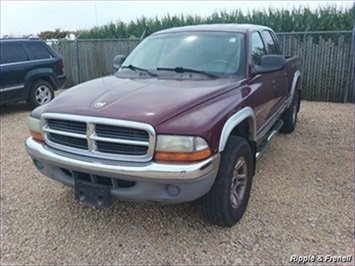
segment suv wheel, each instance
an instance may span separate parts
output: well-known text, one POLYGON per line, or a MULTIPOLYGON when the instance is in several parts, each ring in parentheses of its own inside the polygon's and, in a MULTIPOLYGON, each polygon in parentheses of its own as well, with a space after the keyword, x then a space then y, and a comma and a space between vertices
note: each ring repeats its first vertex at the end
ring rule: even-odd
POLYGON ((36 80, 32 85, 28 100, 27 101, 28 105, 33 109, 39 106, 47 103, 51 101, 54 97, 54 90, 52 84, 46 81, 42 80, 36 80))
POLYGON ((237 223, 242 217, 246 209, 249 199, 253 175, 253 158, 251 148, 247 141, 243 138, 235 136, 230 136, 225 149, 222 153, 222 156, 219 170, 214 184, 209 192, 199 200, 199 208, 202 215, 208 222, 225 227, 230 227, 237 223))

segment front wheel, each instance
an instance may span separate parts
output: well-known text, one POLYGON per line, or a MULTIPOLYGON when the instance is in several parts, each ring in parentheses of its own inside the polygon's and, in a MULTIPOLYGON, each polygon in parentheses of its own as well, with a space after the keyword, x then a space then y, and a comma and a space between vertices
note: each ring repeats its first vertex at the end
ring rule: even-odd
POLYGON ((243 138, 236 136, 230 136, 222 155, 220 166, 215 182, 209 192, 199 200, 199 209, 201 214, 208 222, 225 227, 230 227, 237 223, 242 217, 246 209, 249 199, 253 175, 253 158, 251 149, 249 143, 243 138))
POLYGON ((28 100, 27 99, 27 104, 33 109, 39 106, 47 103, 51 101, 54 97, 54 91, 53 87, 49 82, 42 80, 36 80, 32 85, 28 100))

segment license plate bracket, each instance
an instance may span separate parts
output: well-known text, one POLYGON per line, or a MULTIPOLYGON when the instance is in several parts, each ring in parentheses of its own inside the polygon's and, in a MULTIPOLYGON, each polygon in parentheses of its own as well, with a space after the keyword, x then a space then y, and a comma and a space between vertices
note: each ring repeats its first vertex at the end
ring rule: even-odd
POLYGON ((98 208, 107 208, 111 206, 112 204, 112 197, 110 191, 110 187, 105 185, 95 184, 84 181, 77 178, 75 178, 75 187, 74 185, 75 198, 77 201, 89 204, 98 208))

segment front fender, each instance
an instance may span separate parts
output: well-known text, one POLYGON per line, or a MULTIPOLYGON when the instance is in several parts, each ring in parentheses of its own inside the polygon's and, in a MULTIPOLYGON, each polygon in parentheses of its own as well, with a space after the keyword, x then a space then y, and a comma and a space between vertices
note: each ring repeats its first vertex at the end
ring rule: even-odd
POLYGON ((214 152, 218 152, 222 129, 226 122, 235 112, 240 104, 242 98, 239 89, 232 90, 192 108, 165 122, 157 126, 156 130, 158 134, 185 135, 199 136, 207 140, 211 148, 214 152))

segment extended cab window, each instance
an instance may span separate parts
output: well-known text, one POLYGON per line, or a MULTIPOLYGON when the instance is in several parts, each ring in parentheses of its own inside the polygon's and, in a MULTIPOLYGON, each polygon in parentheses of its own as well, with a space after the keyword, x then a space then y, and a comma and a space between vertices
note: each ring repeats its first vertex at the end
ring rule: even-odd
POLYGON ((3 64, 13 63, 27 61, 28 59, 26 54, 24 50, 20 45, 16 44, 6 44, 0 46, 0 63, 3 64))
POLYGON ((27 46, 31 53, 34 60, 36 60, 52 58, 52 56, 42 44, 38 43, 28 43, 27 46))
POLYGON ((252 39, 251 43, 252 47, 252 59, 254 64, 256 65, 260 65, 261 59, 262 56, 266 54, 265 46, 264 45, 261 37, 259 33, 260 32, 255 32, 253 33, 252 34, 252 39))
POLYGON ((279 54, 277 47, 272 35, 271 35, 270 31, 263 31, 263 37, 266 44, 267 55, 268 54, 279 54))

